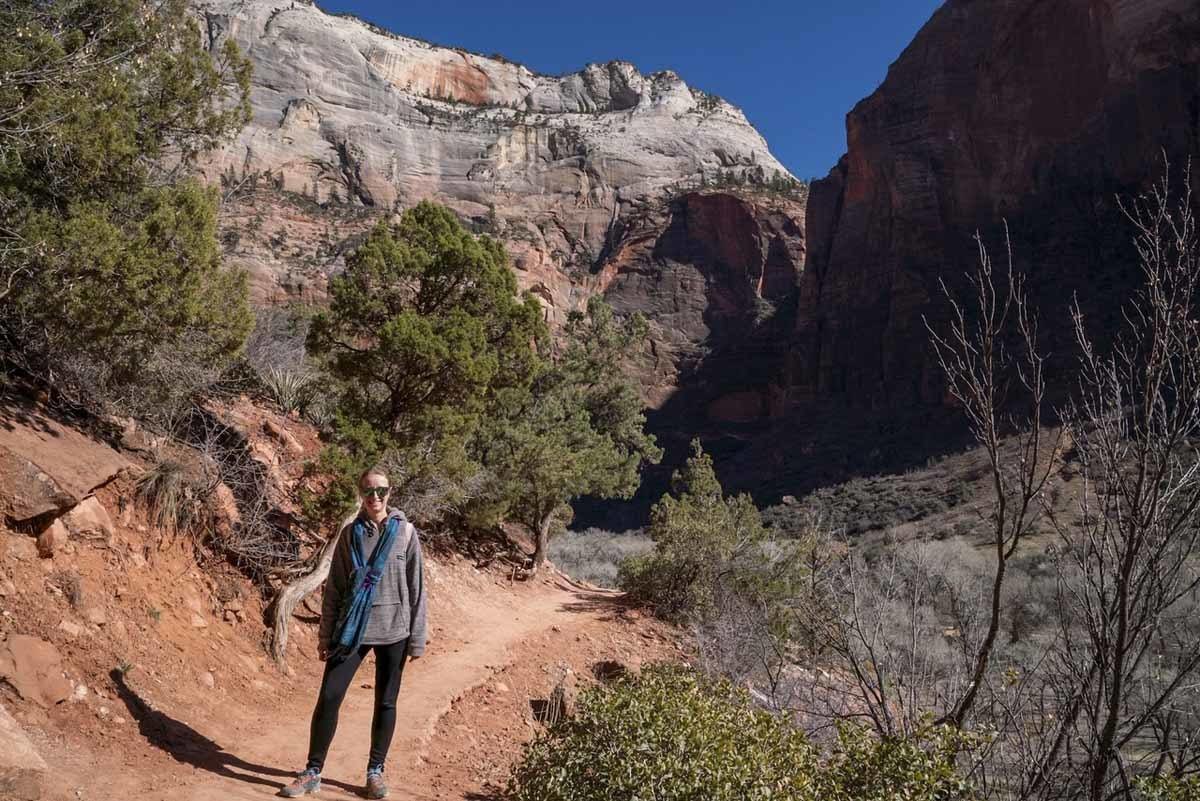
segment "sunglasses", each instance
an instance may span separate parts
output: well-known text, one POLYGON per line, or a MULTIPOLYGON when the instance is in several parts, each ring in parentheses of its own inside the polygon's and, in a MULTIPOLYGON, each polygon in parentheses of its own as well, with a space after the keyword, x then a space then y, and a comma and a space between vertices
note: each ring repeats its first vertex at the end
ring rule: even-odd
POLYGON ((374 497, 380 499, 382 499, 386 497, 390 491, 390 487, 369 487, 361 490, 361 493, 364 498, 369 498, 374 497))

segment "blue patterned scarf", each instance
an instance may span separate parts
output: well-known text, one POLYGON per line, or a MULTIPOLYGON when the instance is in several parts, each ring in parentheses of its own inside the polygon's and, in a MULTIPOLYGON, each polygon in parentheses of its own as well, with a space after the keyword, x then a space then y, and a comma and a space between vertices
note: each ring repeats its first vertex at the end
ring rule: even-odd
POLYGON ((355 520, 351 533, 350 552, 353 566, 351 592, 344 598, 334 634, 331 659, 338 660, 346 658, 360 647, 368 622, 375 592, 381 579, 401 522, 397 516, 387 518, 384 529, 369 559, 365 558, 363 544, 367 524, 361 517, 355 520))

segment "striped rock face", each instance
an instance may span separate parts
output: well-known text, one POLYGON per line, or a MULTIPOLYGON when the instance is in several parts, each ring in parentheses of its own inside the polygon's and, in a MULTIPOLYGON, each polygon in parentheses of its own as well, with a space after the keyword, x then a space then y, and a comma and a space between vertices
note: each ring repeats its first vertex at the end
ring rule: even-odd
POLYGON ((557 322, 595 290, 595 278, 621 221, 679 191, 716 179, 752 183, 791 178, 741 111, 717 97, 692 89, 672 72, 643 75, 628 63, 593 64, 564 76, 539 75, 518 64, 394 35, 355 19, 333 16, 301 0, 198 0, 193 5, 213 50, 232 37, 253 62, 252 121, 237 139, 203 165, 206 176, 236 191, 223 216, 226 244, 233 261, 249 269, 260 301, 321 294, 326 275, 339 269, 343 253, 374 220, 427 198, 450 205, 466 220, 506 241, 522 284, 543 299, 549 317, 557 322))

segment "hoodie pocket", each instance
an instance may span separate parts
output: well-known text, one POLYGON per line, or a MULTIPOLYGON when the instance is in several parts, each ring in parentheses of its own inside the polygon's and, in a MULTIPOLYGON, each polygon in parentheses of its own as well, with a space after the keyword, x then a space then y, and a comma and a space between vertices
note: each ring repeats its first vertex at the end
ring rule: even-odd
POLYGON ((409 605, 405 603, 388 603, 373 605, 365 634, 365 638, 372 639, 398 640, 408 635, 409 631, 411 614, 409 605))

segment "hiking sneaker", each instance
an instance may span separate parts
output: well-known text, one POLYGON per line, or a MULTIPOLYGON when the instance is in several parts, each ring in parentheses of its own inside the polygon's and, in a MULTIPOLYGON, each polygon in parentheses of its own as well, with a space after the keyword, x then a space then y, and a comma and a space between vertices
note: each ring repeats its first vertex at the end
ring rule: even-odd
POLYGON ((296 797, 319 792, 321 785, 321 774, 316 770, 311 768, 301 772, 292 783, 282 788, 280 795, 286 797, 296 797))
POLYGON ((388 793, 388 788, 383 777, 382 768, 373 768, 368 769, 366 783, 366 797, 369 799, 383 799, 387 797, 388 793))

